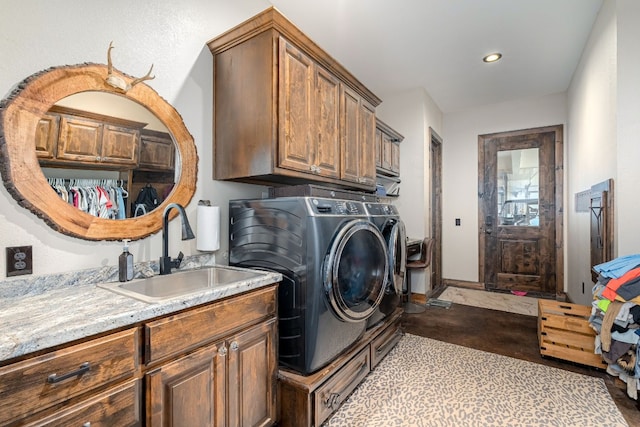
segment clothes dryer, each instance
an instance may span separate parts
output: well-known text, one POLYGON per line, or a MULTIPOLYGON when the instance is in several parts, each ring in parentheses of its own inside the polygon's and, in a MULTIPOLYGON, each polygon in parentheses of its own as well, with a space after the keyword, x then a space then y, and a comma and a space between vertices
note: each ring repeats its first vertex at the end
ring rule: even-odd
POLYGON ((369 219, 382 234, 387 248, 387 262, 390 266, 387 283, 381 303, 367 321, 367 329, 374 326, 396 310, 401 300, 406 271, 406 231, 397 209, 394 205, 386 203, 366 202, 365 206, 369 219))
POLYGON ((284 275, 278 289, 279 337, 279 359, 280 365, 305 375, 315 372, 328 364, 356 342, 365 330, 367 320, 375 311, 384 295, 389 270, 386 245, 381 231, 370 221, 362 202, 311 197, 282 197, 284 198, 230 201, 230 265, 275 271, 284 275))

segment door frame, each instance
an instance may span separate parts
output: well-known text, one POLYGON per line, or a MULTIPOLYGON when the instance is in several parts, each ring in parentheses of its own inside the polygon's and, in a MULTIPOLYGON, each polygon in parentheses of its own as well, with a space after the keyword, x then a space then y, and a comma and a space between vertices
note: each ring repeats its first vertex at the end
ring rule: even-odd
POLYGON ((430 282, 431 293, 434 294, 440 289, 444 287, 442 275, 442 150, 443 140, 430 126, 429 130, 430 138, 430 150, 429 175, 431 184, 430 193, 431 194, 430 207, 431 237, 435 239, 433 250, 430 278, 430 282))
POLYGON ((563 125, 557 125, 488 134, 478 136, 478 206, 479 274, 478 278, 484 289, 485 285, 484 280, 485 266, 485 216, 489 213, 485 212, 483 199, 484 189, 484 165, 485 161, 484 150, 485 140, 500 137, 507 137, 524 135, 534 133, 554 132, 555 136, 555 229, 556 287, 556 299, 564 295, 564 255, 563 232, 564 209, 563 205, 564 197, 563 138, 563 125))

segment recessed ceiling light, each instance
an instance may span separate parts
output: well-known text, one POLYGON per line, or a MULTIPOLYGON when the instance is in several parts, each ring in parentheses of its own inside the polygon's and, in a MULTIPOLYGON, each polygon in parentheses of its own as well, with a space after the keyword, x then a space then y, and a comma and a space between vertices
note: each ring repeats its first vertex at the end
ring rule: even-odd
POLYGON ((501 59, 502 58, 502 54, 500 53, 491 53, 483 58, 483 61, 487 63, 495 62, 501 59))

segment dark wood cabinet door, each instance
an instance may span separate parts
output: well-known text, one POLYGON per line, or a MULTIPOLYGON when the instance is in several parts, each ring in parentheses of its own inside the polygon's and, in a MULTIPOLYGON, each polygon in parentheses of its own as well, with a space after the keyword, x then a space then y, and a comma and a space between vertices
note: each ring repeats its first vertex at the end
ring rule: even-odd
POLYGON ((173 427, 186 426, 216 426, 216 420, 225 420, 226 395, 224 390, 225 376, 223 365, 218 359, 218 353, 223 347, 216 344, 212 344, 192 353, 187 355, 146 374, 147 412, 147 426, 173 427))
POLYGON ((382 143, 382 158, 381 167, 386 170, 391 170, 392 156, 392 147, 393 143, 391 142, 391 138, 388 134, 383 134, 382 137, 383 138, 382 143))
POLYGON ((104 163, 108 163, 132 165, 137 165, 138 161, 139 146, 138 142, 140 137, 140 131, 123 127, 104 124, 103 137, 101 148, 100 161, 104 163))
POLYGON ((228 386, 228 426, 265 426, 275 423, 276 417, 276 348, 275 344, 276 332, 276 321, 274 319, 258 325, 234 337, 227 340, 228 348, 228 373, 229 377, 228 386))
POLYGON ((360 127, 359 123, 360 119, 360 98, 356 93, 343 86, 342 88, 341 103, 342 112, 341 117, 341 179, 353 182, 358 182, 359 174, 359 135, 360 127))
POLYGON ((359 158, 358 161, 358 182, 375 188, 376 178, 375 153, 375 139, 376 125, 375 108, 362 99, 360 101, 360 111, 358 149, 359 158))
POLYGON ((317 65, 315 68, 315 92, 316 96, 314 104, 314 116, 316 131, 315 147, 314 172, 320 175, 330 177, 339 178, 340 170, 339 154, 340 152, 340 125, 339 121, 340 85, 338 80, 332 74, 317 65))
POLYGON ((376 136, 376 124, 375 109, 354 92, 343 86, 341 99, 342 105, 341 144, 341 179, 365 185, 372 189, 375 187, 376 177, 376 154, 375 150, 376 136))
POLYGON ((390 166, 391 170, 394 175, 399 175, 400 169, 400 147, 398 143, 392 142, 391 145, 391 162, 390 166))
POLYGON ((145 169, 156 169, 165 171, 169 170, 173 171, 175 167, 175 147, 170 134, 161 132, 151 131, 142 131, 140 137, 139 167, 145 169))
POLYGON ((314 136, 312 131, 313 115, 313 94, 314 68, 312 60, 284 38, 279 38, 280 75, 279 98, 279 131, 278 158, 280 167, 307 172, 312 171, 314 152, 314 136))
POLYGON ((382 167, 383 138, 383 134, 381 130, 380 129, 376 129, 375 146, 375 150, 376 168, 378 168, 382 167))
POLYGON ((36 153, 38 158, 49 159, 54 159, 57 151, 57 146, 59 126, 59 116, 46 114, 39 120, 36 130, 36 139, 35 143, 36 153))
POLYGON ((60 126, 60 135, 58 145, 58 159, 95 163, 100 162, 103 126, 99 123, 91 120, 85 120, 78 118, 61 117, 60 126))

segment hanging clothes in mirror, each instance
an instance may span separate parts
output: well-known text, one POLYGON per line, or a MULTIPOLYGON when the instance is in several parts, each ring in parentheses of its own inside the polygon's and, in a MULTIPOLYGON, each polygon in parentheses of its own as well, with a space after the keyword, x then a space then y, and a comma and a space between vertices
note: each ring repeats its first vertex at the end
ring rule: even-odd
POLYGON ((57 194, 66 202, 72 205, 80 210, 93 216, 108 219, 126 219, 126 201, 128 198, 128 193, 124 188, 124 182, 121 180, 105 179, 73 179, 49 178, 48 183, 57 194))

